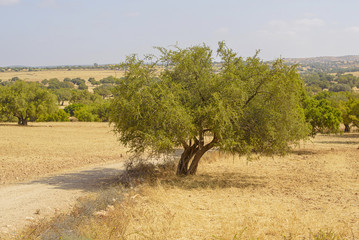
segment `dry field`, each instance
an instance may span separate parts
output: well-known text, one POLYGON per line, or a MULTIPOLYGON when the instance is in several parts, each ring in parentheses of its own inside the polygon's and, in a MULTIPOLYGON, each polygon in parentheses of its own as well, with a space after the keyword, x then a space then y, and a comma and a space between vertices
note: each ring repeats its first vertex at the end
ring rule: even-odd
POLYGON ((126 150, 116 141, 116 137, 108 123, 91 123, 68 122, 64 123, 30 123, 28 127, 22 127, 15 124, 10 124, 0 123, 0 186, 4 184, 17 182, 31 179, 48 174, 55 173, 65 170, 90 165, 120 161, 125 157, 126 150))
MULTIPOLYGON (((214 152, 207 154, 203 160, 197 176, 183 178, 166 173, 154 181, 145 183, 125 194, 125 200, 118 204, 110 205, 104 210, 77 221, 65 216, 55 217, 50 225, 43 222, 35 227, 30 228, 23 239, 39 239, 38 231, 51 236, 60 232, 73 234, 78 233, 82 236, 75 239, 278 239, 359 239, 359 133, 351 134, 326 136, 321 135, 297 148, 290 154, 284 157, 262 157, 249 162, 244 158, 240 158, 214 152), (62 231, 57 227, 71 225, 72 231, 62 231)), ((100 203, 107 199, 113 199, 102 192, 100 203)), ((72 216, 77 217, 83 210, 74 210, 72 216)), ((75 235, 66 235, 62 239, 73 239, 75 235)))
POLYGON ((359 239, 359 133, 341 136, 318 136, 313 143, 308 143, 297 149, 287 157, 262 158, 249 162, 244 158, 235 158, 215 153, 210 154, 202 165, 198 176, 188 179, 179 179, 161 180, 157 186, 144 188, 142 194, 137 197, 132 211, 131 222, 128 227, 128 233, 140 233, 135 237, 128 239, 142 239, 142 236, 151 236, 155 239, 278 239, 285 236, 295 239, 309 239, 310 233, 316 233, 321 230, 328 232, 332 231, 349 239, 359 239))
POLYGON ((100 80, 106 77, 112 76, 119 77, 123 76, 123 73, 121 71, 109 70, 93 70, 89 69, 79 70, 74 69, 69 71, 67 70, 47 70, 35 71, 5 72, 0 72, 0 78, 2 81, 6 81, 14 77, 17 77, 23 80, 28 81, 36 82, 36 81, 40 82, 45 79, 58 78, 61 82, 65 78, 76 78, 78 77, 87 80, 91 77, 95 78, 96 80, 100 80))

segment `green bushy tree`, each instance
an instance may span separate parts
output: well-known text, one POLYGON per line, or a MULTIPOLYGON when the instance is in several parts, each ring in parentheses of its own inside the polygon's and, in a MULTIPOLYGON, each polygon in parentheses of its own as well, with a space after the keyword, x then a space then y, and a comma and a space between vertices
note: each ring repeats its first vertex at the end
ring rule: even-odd
POLYGON ((281 59, 270 65, 265 64, 258 58, 257 54, 253 57, 244 60, 223 43, 219 43, 217 54, 223 63, 219 72, 214 67, 214 58, 212 50, 206 46, 196 46, 184 49, 178 48, 171 50, 163 48, 157 48, 161 53, 159 61, 166 68, 160 73, 156 70, 157 62, 150 57, 142 60, 134 56, 128 56, 126 61, 118 67, 126 69, 125 77, 119 80, 114 91, 114 97, 111 107, 110 120, 119 136, 119 140, 134 152, 140 154, 149 149, 155 153, 167 153, 181 146, 183 150, 177 169, 177 175, 190 175, 196 173, 200 160, 205 153, 211 149, 216 148, 238 154, 258 153, 271 154, 283 154, 290 149, 290 145, 308 136, 309 130, 300 101, 303 85, 294 67, 286 66, 281 59))
POLYGON ((339 131, 340 124, 342 120, 341 116, 341 112, 336 108, 332 107, 329 101, 325 99, 318 100, 314 98, 307 98, 304 102, 304 108, 305 114, 307 121, 311 124, 312 128, 312 134, 313 136, 318 133, 334 133, 339 131))
POLYGON ((0 89, 0 111, 2 114, 9 115, 16 117, 19 125, 27 125, 29 120, 35 121, 41 114, 50 114, 56 111, 57 108, 56 103, 56 97, 47 90, 43 88, 40 84, 36 83, 26 82, 18 80, 1 88, 0 89))

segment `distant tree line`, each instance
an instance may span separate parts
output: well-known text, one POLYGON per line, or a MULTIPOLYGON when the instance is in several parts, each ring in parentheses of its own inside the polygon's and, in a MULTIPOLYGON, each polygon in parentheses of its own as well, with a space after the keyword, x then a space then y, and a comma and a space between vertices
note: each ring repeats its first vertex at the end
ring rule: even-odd
MULTIPOLYGON (((110 107, 115 88, 124 79, 117 79, 111 76, 98 80, 91 78, 87 80, 79 78, 66 78, 61 81, 56 78, 42 80, 41 83, 36 83, 26 82, 16 77, 6 81, 0 81, 0 121, 15 121, 22 125, 26 125, 30 121, 68 121, 72 120, 83 121, 109 121, 110 107), (89 91, 89 85, 93 91, 89 91)), ((354 87, 359 87, 359 78, 349 74, 339 74, 335 75, 321 72, 309 72, 300 74, 305 83, 306 90, 302 94, 301 106, 304 112, 307 121, 312 127, 311 134, 321 133, 338 132, 341 123, 345 125, 345 131, 349 132, 353 126, 359 127, 359 94, 355 93, 350 90, 354 87)))
POLYGON ((111 76, 97 81, 93 78, 86 80, 79 78, 66 78, 61 81, 56 78, 48 79, 44 79, 41 83, 35 82, 27 82, 15 77, 7 81, 0 81, 0 121, 7 122, 17 121, 19 125, 26 125, 30 121, 70 121, 70 119, 78 121, 108 121, 109 117, 109 111, 110 99, 112 95, 112 90, 117 80, 111 76), (93 86, 93 92, 88 91, 88 85, 93 86))

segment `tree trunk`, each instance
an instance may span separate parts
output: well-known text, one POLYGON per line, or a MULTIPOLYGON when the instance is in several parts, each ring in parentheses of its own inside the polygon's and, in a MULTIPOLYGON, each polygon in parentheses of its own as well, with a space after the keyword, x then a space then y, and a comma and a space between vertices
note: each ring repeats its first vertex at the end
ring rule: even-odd
POLYGON ((195 175, 197 171, 198 165, 200 160, 205 153, 212 148, 213 148, 218 139, 214 138, 211 142, 204 146, 203 145, 200 141, 195 142, 192 146, 187 146, 182 154, 179 162, 178 165, 176 174, 180 176, 191 175, 195 175), (189 165, 190 161, 192 163, 189 165))
POLYGON ((28 121, 27 118, 18 117, 18 125, 27 126, 28 121))
POLYGON ((344 132, 349 133, 350 132, 350 128, 349 124, 343 124, 345 125, 345 128, 344 132))
POLYGON ((194 154, 198 151, 197 147, 198 146, 194 144, 193 146, 186 148, 185 149, 183 153, 182 152, 181 157, 179 161, 176 174, 179 175, 187 175, 188 173, 188 166, 194 154))

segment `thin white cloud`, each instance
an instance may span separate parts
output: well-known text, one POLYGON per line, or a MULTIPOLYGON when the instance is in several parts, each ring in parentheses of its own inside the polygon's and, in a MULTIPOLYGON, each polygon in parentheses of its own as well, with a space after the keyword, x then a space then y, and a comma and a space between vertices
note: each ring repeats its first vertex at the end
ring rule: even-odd
POLYGON ((4 6, 17 4, 21 1, 19 0, 0 0, 0 6, 4 6))
POLYGON ((38 4, 38 6, 42 7, 53 8, 58 6, 57 1, 58 0, 41 0, 38 4))
POLYGON ((140 13, 138 12, 129 12, 125 13, 125 16, 128 17, 136 17, 140 16, 140 13))
POLYGON ((303 19, 299 19, 294 21, 294 23, 298 26, 315 27, 320 27, 325 25, 325 22, 323 20, 316 18, 305 18, 303 19))
POLYGON ((303 34, 311 31, 318 30, 318 28, 324 27, 326 25, 324 21, 322 19, 316 18, 301 18, 303 19, 287 20, 288 21, 282 20, 273 20, 269 22, 268 23, 264 28, 257 31, 257 33, 262 34, 269 34, 271 35, 293 37, 303 35, 303 34))
POLYGON ((225 34, 229 33, 229 28, 227 27, 222 27, 216 30, 218 31, 215 31, 219 34, 225 34))
POLYGON ((349 27, 345 28, 345 31, 353 33, 359 33, 359 26, 351 26, 353 27, 349 27))

